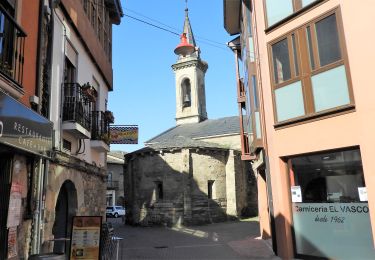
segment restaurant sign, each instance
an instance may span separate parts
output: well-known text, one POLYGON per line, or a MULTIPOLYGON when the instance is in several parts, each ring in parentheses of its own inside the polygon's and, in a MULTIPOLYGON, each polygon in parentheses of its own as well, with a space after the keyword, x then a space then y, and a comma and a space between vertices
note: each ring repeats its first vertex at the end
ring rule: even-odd
POLYGON ((52 150, 52 142, 53 124, 47 119, 25 106, 6 94, 0 91, 0 143, 1 143, 27 151, 39 155, 48 156, 48 152, 52 150))
POLYGON ((138 144, 138 126, 134 125, 114 125, 110 127, 110 143, 113 144, 138 144))

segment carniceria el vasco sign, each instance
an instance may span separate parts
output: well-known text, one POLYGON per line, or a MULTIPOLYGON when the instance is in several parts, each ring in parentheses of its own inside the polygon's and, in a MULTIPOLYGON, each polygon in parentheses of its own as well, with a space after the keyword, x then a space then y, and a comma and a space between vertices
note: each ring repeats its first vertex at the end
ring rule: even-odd
POLYGON ((1 143, 27 151, 39 155, 49 157, 49 152, 52 148, 52 143, 53 123, 42 116, 0 91, 0 143, 1 143))

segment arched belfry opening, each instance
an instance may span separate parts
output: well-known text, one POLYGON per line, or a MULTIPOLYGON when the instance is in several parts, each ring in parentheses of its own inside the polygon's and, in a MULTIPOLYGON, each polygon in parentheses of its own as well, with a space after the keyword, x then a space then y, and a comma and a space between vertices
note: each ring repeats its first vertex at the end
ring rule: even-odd
POLYGON ((184 78, 181 84, 182 92, 182 106, 183 108, 192 106, 191 105, 191 88, 190 79, 188 78, 184 78))
POLYGON ((67 254, 70 251, 68 239, 70 239, 71 234, 72 220, 74 215, 75 217, 77 210, 77 191, 73 182, 67 179, 62 185, 60 189, 55 208, 55 219, 52 232, 55 240, 53 252, 58 253, 63 253, 67 254))

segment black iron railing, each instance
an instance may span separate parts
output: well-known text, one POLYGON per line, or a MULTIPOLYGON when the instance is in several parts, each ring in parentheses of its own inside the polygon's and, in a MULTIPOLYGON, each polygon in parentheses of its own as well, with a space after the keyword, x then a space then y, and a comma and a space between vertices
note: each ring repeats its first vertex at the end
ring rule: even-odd
POLYGON ((1 73, 12 80, 18 85, 22 87, 23 72, 24 58, 24 50, 26 33, 22 29, 10 15, 5 11, 0 4, 0 73, 1 73))
POLYGON ((93 111, 92 114, 92 118, 91 139, 94 140, 101 140, 108 144, 109 144, 109 123, 110 123, 104 111, 93 111))
POLYGON ((87 130, 90 131, 91 129, 91 121, 92 101, 91 97, 88 95, 78 83, 64 83, 63 108, 63 121, 70 121, 78 123, 87 130))

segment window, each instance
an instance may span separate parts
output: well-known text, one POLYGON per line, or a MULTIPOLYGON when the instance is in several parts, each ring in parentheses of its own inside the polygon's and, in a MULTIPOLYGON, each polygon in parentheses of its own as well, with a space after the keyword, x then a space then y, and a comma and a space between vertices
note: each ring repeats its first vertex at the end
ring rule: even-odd
POLYGON ((213 193, 214 189, 214 180, 208 180, 207 185, 208 189, 207 191, 207 195, 209 199, 214 199, 213 193))
POLYGON ((364 179, 361 156, 359 148, 348 148, 340 151, 332 151, 294 157, 288 160, 291 193, 293 220, 293 229, 295 240, 295 247, 298 258, 309 258, 304 256, 324 257, 324 259, 374 259, 373 243, 367 198, 367 191, 364 179))
POLYGON ((353 98, 351 93, 349 75, 344 54, 344 44, 343 35, 340 35, 339 30, 340 24, 336 21, 339 16, 339 12, 335 11, 330 13, 324 17, 313 21, 302 27, 271 43, 270 47, 272 66, 272 82, 274 95, 275 117, 276 123, 292 121, 296 119, 306 118, 319 113, 325 113, 349 107, 354 103, 353 98))
POLYGON ((184 79, 182 82, 182 107, 190 107, 191 105, 191 87, 190 80, 188 79, 184 79))
POLYGON ((315 2, 319 2, 319 0, 265 0, 266 8, 267 25, 269 27, 273 25, 287 17, 307 6, 315 2))
POLYGON ((164 196, 162 195, 164 195, 163 192, 163 182, 159 181, 156 181, 155 184, 155 190, 156 200, 162 200, 164 196))
POLYGON ((63 148, 68 151, 71 152, 71 142, 65 139, 63 139, 63 148))

